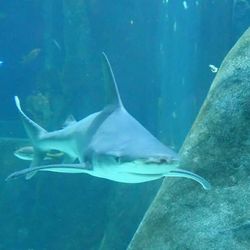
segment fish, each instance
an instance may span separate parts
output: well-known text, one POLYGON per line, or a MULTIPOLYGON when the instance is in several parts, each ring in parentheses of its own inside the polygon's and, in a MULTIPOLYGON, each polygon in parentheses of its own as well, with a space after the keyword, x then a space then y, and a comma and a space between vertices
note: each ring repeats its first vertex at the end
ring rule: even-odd
POLYGON ((61 129, 49 132, 30 119, 22 110, 19 98, 15 96, 15 102, 25 129, 34 149, 34 156, 30 166, 27 168, 10 174, 6 179, 8 181, 23 176, 28 180, 40 171, 47 171, 63 173, 84 173, 93 176, 123 183, 141 183, 156 180, 165 177, 183 177, 191 179, 201 184, 204 189, 210 189, 210 184, 202 177, 190 171, 179 168, 180 158, 176 152, 162 143, 154 136, 138 121, 127 111, 123 104, 111 65, 105 53, 102 53, 104 78, 107 91, 106 98, 106 103, 103 109, 86 117, 81 120, 72 122, 67 126, 61 129), (42 161, 46 153, 51 150, 57 150, 64 153, 67 156, 63 163, 43 165, 42 161))
MULTIPOLYGON (((18 158, 27 161, 32 161, 34 158, 34 148, 31 146, 25 146, 18 149, 14 152, 14 155, 18 158)), ((62 157, 63 156, 63 152, 55 151, 51 150, 51 151, 46 152, 46 154, 44 158, 44 160, 51 160, 62 157)))
POLYGON ((183 1, 183 6, 185 10, 189 8, 188 7, 187 1, 183 1))
POLYGON ((23 56, 21 60, 21 64, 28 64, 32 62, 37 59, 38 55, 39 56, 41 52, 41 48, 34 48, 25 55, 23 56))
POLYGON ((55 47, 60 51, 62 50, 62 48, 58 41, 56 39, 52 39, 52 42, 55 47))
POLYGON ((4 62, 0 60, 0 66, 2 66, 4 62))
POLYGON ((17 158, 27 161, 32 161, 34 156, 34 150, 32 146, 25 146, 20 148, 15 151, 14 150, 14 154, 17 158))
POLYGON ((218 68, 214 65, 210 64, 208 65, 212 73, 217 73, 218 72, 218 68))

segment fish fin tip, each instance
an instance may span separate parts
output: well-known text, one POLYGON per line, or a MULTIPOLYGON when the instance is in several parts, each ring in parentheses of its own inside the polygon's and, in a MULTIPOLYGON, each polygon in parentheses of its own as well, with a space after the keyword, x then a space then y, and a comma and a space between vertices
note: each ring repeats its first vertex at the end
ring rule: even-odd
POLYGON ((15 103, 18 109, 20 110, 21 109, 20 100, 18 96, 14 96, 15 103))
POLYGON ((117 107, 123 107, 122 101, 121 100, 120 95, 115 78, 111 65, 107 56, 105 52, 102 52, 103 60, 102 67, 103 65, 103 75, 105 84, 106 98, 106 105, 109 106, 111 105, 117 107))
POLYGON ((175 169, 170 172, 170 176, 181 177, 183 177, 191 179, 197 182, 206 190, 211 190, 212 188, 211 184, 206 180, 202 177, 201 176, 186 170, 180 169, 175 169))

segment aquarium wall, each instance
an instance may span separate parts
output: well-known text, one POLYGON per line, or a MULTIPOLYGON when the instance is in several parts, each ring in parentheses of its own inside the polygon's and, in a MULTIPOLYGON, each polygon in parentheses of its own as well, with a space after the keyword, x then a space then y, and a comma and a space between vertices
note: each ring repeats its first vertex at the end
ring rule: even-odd
POLYGON ((8 182, 3 181, 10 173, 28 167, 30 162, 18 159, 12 154, 17 148, 30 145, 14 103, 14 96, 18 95, 26 113, 40 125, 50 131, 62 128, 65 120, 71 114, 78 120, 103 108, 107 94, 102 69, 102 52, 106 53, 112 66, 124 106, 135 118, 163 143, 178 151, 189 131, 209 90, 210 86, 223 59, 235 42, 250 25, 250 0, 223 0, 185 1, 165 0, 161 1, 139 0, 123 0, 115 1, 83 0, 25 1, 11 0, 0 4, 0 116, 0 147, 2 151, 0 158, 1 165, 0 180, 0 249, 21 250, 34 249, 39 250, 50 249, 91 250, 126 249, 144 215, 160 187, 162 180, 158 180, 141 184, 123 184, 82 174, 76 175, 44 172, 36 174, 30 181, 22 178, 8 182))

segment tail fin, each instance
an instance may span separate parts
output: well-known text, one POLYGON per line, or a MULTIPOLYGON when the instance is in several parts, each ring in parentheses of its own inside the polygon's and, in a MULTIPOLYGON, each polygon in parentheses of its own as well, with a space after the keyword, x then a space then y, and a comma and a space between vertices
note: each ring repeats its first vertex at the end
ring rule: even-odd
POLYGON ((15 98, 15 102, 22 119, 26 132, 31 140, 33 144, 39 137, 41 135, 45 133, 47 133, 47 131, 33 121, 22 111, 19 98, 16 95, 15 98))
MULTIPOLYGON (((29 118, 26 114, 22 111, 19 98, 16 95, 15 97, 15 102, 18 110, 21 116, 26 132, 28 135, 33 145, 34 151, 34 157, 31 163, 30 168, 32 168, 41 164, 42 161, 44 156, 44 153, 40 151, 37 147, 38 141, 39 141, 39 137, 44 134, 48 132, 40 126, 29 118)), ((29 179, 33 177, 36 173, 36 171, 31 171, 33 172, 28 172, 26 175, 26 179, 29 179)))

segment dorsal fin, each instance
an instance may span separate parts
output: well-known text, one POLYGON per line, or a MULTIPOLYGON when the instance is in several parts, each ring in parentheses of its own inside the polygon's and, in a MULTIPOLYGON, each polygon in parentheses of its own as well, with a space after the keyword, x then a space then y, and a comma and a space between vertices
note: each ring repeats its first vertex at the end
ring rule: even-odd
POLYGON ((66 119, 63 124, 62 127, 64 128, 73 124, 76 123, 76 119, 75 118, 71 113, 66 119))
POLYGON ((19 98, 16 95, 15 97, 15 102, 22 119, 25 129, 28 135, 33 142, 37 140, 35 139, 38 139, 40 135, 46 133, 47 131, 40 126, 29 118, 26 114, 22 111, 19 98))
POLYGON ((103 72, 105 84, 106 100, 106 104, 107 106, 111 105, 117 107, 122 107, 123 105, 120 96, 119 92, 114 75, 109 61, 105 53, 104 52, 102 53, 103 57, 103 72))

